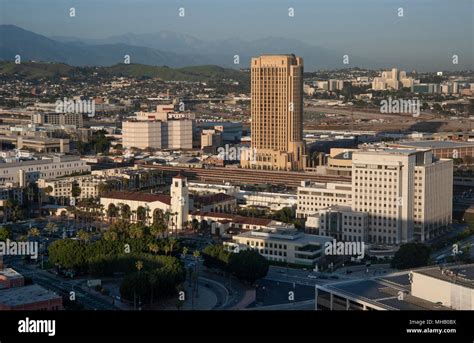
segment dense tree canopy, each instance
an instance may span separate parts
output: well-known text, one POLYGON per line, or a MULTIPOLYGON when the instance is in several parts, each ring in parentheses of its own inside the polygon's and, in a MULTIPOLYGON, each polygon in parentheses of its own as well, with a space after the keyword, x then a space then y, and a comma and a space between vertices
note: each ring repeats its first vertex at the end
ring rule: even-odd
POLYGON ((245 281, 252 284, 257 280, 261 278, 266 276, 269 268, 269 262, 261 255, 257 251, 253 250, 245 250, 235 254, 231 254, 229 258, 228 269, 240 280, 245 281))
POLYGON ((84 247, 79 241, 70 239, 62 239, 54 242, 48 247, 49 257, 49 261, 60 266, 64 268, 72 269, 81 270, 86 267, 86 263, 84 251, 84 247))
POLYGON ((106 133, 103 129, 92 134, 92 136, 89 141, 86 143, 79 141, 76 146, 79 153, 84 154, 92 152, 93 153, 103 153, 108 152, 111 144, 111 138, 106 137, 106 133))
POLYGON ((222 269, 226 268, 229 261, 230 252, 226 251, 223 245, 212 244, 214 245, 209 245, 203 250, 204 266, 209 267, 214 267, 222 269))
POLYGON ((186 277, 186 273, 181 263, 176 258, 168 256, 155 256, 150 260, 145 260, 143 271, 141 270, 127 274, 122 282, 120 289, 121 297, 133 302, 134 297, 139 296, 142 302, 148 302, 152 303, 162 298, 176 294, 177 290, 177 286, 184 282, 186 277))
POLYGON ((6 241, 6 240, 11 238, 11 230, 7 227, 0 227, 0 241, 6 241))
POLYGON ((253 283, 267 274, 269 268, 269 264, 267 260, 255 250, 249 250, 241 251, 238 253, 232 253, 226 250, 224 246, 215 244, 207 246, 203 251, 204 265, 208 267, 215 267, 229 272, 235 275, 239 280, 250 283, 253 283))
POLYGON ((417 267, 426 266, 429 261, 431 250, 429 247, 421 243, 408 243, 400 246, 399 250, 395 254, 391 264, 393 268, 400 269, 416 268, 417 267))

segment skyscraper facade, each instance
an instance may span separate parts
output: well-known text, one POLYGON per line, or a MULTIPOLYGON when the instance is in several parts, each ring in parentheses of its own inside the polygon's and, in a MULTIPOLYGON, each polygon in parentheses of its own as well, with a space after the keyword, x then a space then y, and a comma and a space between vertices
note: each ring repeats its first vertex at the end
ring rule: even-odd
POLYGON ((241 160, 242 167, 249 168, 275 170, 302 170, 305 166, 306 159, 302 125, 303 113, 303 59, 290 54, 287 55, 268 55, 252 58, 251 65, 251 130, 253 154, 254 158, 241 160))

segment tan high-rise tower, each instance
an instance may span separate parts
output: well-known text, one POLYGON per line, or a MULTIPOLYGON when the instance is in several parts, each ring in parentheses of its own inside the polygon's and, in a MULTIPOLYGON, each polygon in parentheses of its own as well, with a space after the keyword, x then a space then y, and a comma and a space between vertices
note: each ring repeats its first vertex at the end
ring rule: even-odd
POLYGON ((302 126, 303 100, 303 59, 288 53, 288 55, 268 55, 252 58, 251 65, 251 131, 253 152, 251 158, 243 158, 241 164, 244 168, 287 170, 303 170, 306 160, 302 126))

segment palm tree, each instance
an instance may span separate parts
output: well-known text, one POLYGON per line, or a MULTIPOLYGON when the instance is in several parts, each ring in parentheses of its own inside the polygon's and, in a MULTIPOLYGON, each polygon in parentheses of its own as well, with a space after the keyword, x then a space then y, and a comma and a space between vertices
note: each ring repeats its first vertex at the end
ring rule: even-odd
POLYGON ((90 240, 90 234, 87 232, 83 230, 81 230, 77 233, 77 237, 81 242, 86 243, 90 240))
POLYGON ((196 285, 196 296, 198 296, 198 284, 199 272, 199 268, 198 261, 201 254, 200 253, 198 250, 195 250, 193 253, 194 258, 195 258, 196 276, 195 287, 196 285))
POLYGON ((40 236, 40 232, 38 228, 34 227, 35 228, 31 228, 27 233, 28 237, 38 237, 40 236))
POLYGON ((3 222, 5 223, 7 222, 10 215, 10 213, 14 205, 12 200, 11 199, 7 199, 4 203, 3 208, 3 222))
POLYGON ((133 224, 129 229, 129 234, 131 238, 142 238, 144 235, 143 229, 141 225, 137 224, 133 224))
POLYGON ((53 191, 54 190, 53 187, 49 186, 48 186, 45 188, 44 189, 45 194, 47 194, 49 196, 53 191))
POLYGON ((43 194, 44 194, 42 189, 40 188, 38 188, 38 204, 39 212, 39 216, 42 217, 42 208, 43 198, 43 194))
POLYGON ((145 188, 149 186, 149 181, 150 177, 149 173, 146 173, 142 174, 139 182, 140 182, 139 188, 145 188))
POLYGON ((118 239, 118 235, 116 231, 107 230, 103 235, 103 238, 108 241, 117 241, 118 239))
POLYGON ((175 238, 171 237, 168 241, 170 251, 170 255, 173 252, 174 248, 178 242, 175 238))
POLYGON ((113 204, 110 204, 106 212, 109 219, 109 223, 112 218, 116 218, 117 217, 119 212, 119 208, 113 204))
POLYGON ((45 228, 50 238, 53 233, 57 232, 58 228, 57 225, 52 222, 49 221, 46 226, 45 228))
POLYGON ((157 254, 159 251, 159 246, 155 243, 151 243, 148 245, 148 249, 150 250, 150 252, 157 254))
POLYGON ((159 283, 159 276, 156 272, 152 272, 149 276, 149 280, 151 289, 150 304, 153 304, 154 300, 154 291, 155 285, 158 281, 159 283))
POLYGON ((177 224, 178 220, 178 214, 179 213, 176 212, 172 213, 173 218, 172 223, 172 231, 174 228, 174 232, 176 238, 178 234, 177 224))
POLYGON ((196 249, 193 253, 193 255, 195 259, 196 263, 197 261, 201 255, 199 251, 197 250, 196 249))
POLYGON ((126 204, 122 204, 121 207, 121 216, 123 220, 130 221, 130 217, 132 213, 131 212, 130 206, 126 204))
POLYGON ((143 261, 139 260, 138 260, 135 265, 137 270, 138 270, 138 273, 140 273, 140 272, 143 268, 144 264, 143 266, 143 261))
POLYGON ((197 219, 193 219, 192 222, 192 230, 195 232, 197 232, 200 226, 199 221, 197 219))
POLYGON ((169 224, 172 216, 170 211, 167 210, 164 214, 163 216, 163 220, 166 228, 166 236, 168 236, 169 230, 169 224))
POLYGON ((136 211, 136 215, 138 223, 139 222, 146 222, 147 216, 147 211, 145 207, 141 206, 139 206, 136 211))

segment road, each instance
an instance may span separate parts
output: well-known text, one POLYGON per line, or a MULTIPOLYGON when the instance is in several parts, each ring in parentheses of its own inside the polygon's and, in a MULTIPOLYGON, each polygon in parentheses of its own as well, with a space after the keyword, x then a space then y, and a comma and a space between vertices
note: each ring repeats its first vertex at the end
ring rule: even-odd
POLYGON ((292 283, 276 281, 272 281, 267 279, 263 279, 258 281, 256 285, 256 302, 251 305, 250 308, 258 308, 264 306, 271 306, 285 304, 291 306, 295 306, 295 304, 304 301, 315 299, 315 286, 307 286, 296 283, 292 283))
MULTIPOLYGON (((208 285, 208 288, 214 292, 218 300, 218 304, 213 309, 230 309, 241 301, 245 295, 246 290, 234 277, 228 278, 230 276, 218 275, 208 270, 203 264, 203 260, 202 258, 198 260, 199 268, 199 280, 208 285)), ((188 255, 183 261, 187 271, 190 267, 195 269, 196 263, 194 258, 188 255)))
POLYGON ((297 269, 275 266, 270 266, 267 276, 264 278, 267 280, 290 283, 295 283, 301 285, 311 286, 330 283, 347 279, 347 277, 339 275, 332 277, 336 277, 339 279, 330 279, 327 273, 316 273, 310 270, 297 269), (308 275, 314 275, 319 277, 315 279, 308 278, 308 275), (321 274, 323 277, 327 277, 327 279, 321 279, 321 274))
MULTIPOLYGON (((450 245, 446 247, 433 253, 431 257, 434 259, 437 259, 444 256, 445 257, 454 255, 453 254, 453 247, 454 246, 450 245)), ((458 242, 459 245, 458 248, 460 250, 465 247, 470 246, 471 248, 471 257, 474 257, 474 235, 471 236, 458 242)))

